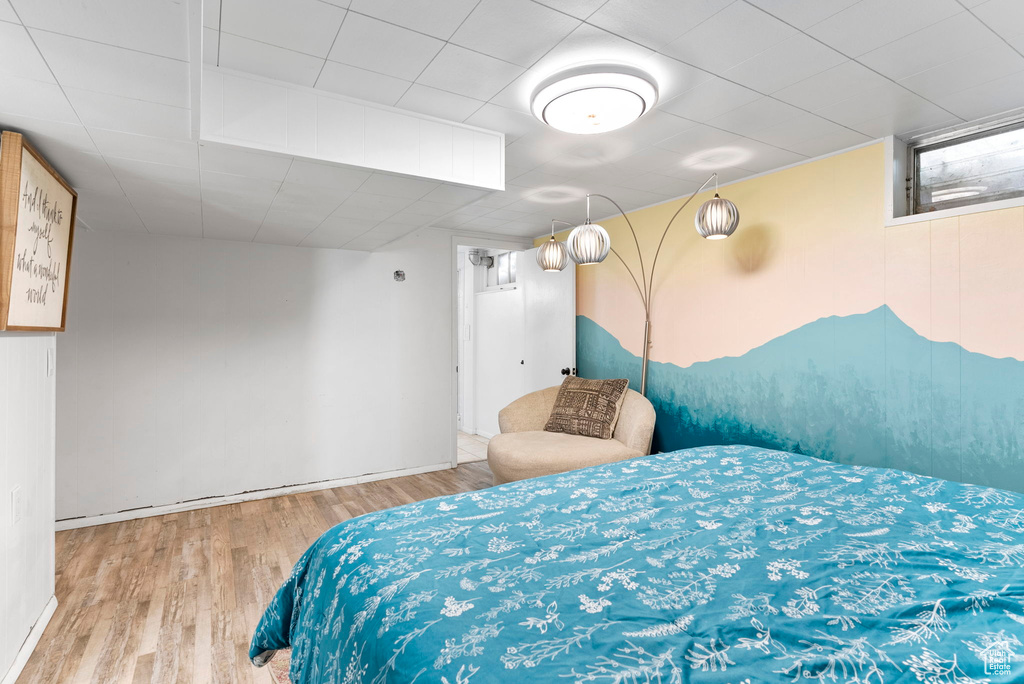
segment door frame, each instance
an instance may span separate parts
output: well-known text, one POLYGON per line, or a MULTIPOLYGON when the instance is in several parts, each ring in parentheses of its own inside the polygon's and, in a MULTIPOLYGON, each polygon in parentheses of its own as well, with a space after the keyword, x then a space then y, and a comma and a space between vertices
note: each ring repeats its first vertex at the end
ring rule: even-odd
POLYGON ((451 468, 458 467, 458 427, 457 423, 458 403, 458 378, 456 369, 458 364, 458 290, 457 263, 459 247, 476 247, 501 250, 524 251, 534 247, 534 238, 496 235, 488 235, 469 233, 457 233, 452 235, 449 259, 451 326, 450 375, 451 394, 450 399, 450 442, 451 468))

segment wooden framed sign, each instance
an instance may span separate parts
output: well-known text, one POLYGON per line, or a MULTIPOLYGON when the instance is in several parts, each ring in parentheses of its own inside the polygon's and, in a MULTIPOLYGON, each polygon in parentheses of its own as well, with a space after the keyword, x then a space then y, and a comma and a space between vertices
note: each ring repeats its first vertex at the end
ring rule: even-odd
POLYGON ((64 331, 65 324, 69 269, 78 195, 26 140, 21 134, 6 131, 0 134, 0 330, 39 331, 64 331))

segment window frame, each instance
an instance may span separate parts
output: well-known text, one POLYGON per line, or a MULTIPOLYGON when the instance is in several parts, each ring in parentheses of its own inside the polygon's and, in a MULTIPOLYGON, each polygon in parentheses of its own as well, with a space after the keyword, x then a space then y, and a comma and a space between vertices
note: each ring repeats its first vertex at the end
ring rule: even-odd
POLYGON ((919 211, 918 195, 919 185, 919 157, 923 153, 962 144, 1016 130, 1024 130, 1024 118, 1017 118, 1013 120, 961 128, 944 134, 909 142, 906 147, 906 217, 926 217, 942 212, 973 213, 974 207, 1024 200, 1024 185, 1019 195, 995 200, 984 200, 968 203, 955 207, 930 211, 919 211))

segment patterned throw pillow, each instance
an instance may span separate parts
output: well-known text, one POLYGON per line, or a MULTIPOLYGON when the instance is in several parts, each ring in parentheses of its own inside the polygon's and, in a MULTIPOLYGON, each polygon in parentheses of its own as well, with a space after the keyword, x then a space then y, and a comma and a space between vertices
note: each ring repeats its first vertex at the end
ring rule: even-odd
POLYGON ((568 375, 561 386, 549 419, 545 427, 546 431, 606 439, 611 438, 628 385, 628 379, 590 380, 568 375))

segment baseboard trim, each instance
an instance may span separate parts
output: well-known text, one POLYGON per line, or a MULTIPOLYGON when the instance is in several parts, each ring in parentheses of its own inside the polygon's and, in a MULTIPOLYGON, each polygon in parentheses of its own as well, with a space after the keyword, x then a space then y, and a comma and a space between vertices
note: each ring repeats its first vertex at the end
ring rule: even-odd
POLYGON ((68 530, 194 510, 292 494, 308 492, 431 472, 453 468, 451 461, 443 463, 361 475, 350 477, 250 491, 241 493, 190 500, 172 504, 131 509, 114 513, 56 520, 56 531, 68 530))
POLYGON ((483 437, 487 439, 491 439, 496 435, 494 434, 482 431, 477 431, 475 434, 479 436, 483 437))
POLYGON ((22 672, 50 620, 54 614, 58 603, 55 595, 51 595, 41 614, 34 624, 18 652, 16 658, 4 677, 0 680, 0 684, 14 684, 22 672))

